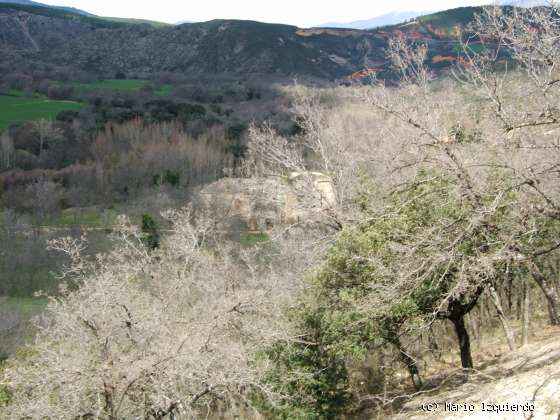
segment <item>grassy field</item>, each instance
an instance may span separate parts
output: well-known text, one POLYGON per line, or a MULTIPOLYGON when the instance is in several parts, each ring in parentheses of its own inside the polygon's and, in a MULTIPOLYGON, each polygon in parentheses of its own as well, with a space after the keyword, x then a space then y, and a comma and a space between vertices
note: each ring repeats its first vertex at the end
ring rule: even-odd
MULTIPOLYGON (((52 119, 56 117, 58 113, 68 110, 78 111, 83 105, 77 102, 50 100, 43 95, 36 94, 28 96, 19 91, 12 91, 7 95, 0 95, 0 130, 8 127, 12 124, 25 121, 32 121, 42 119, 52 119)), ((84 93, 97 90, 124 91, 139 91, 151 82, 144 80, 118 79, 109 79, 90 83, 69 82, 69 85, 84 93)), ((165 96, 170 94, 172 89, 171 85, 163 85, 154 92, 158 95, 165 96)))
MULTIPOLYGON (((128 79, 109 79, 105 80, 101 80, 90 83, 86 83, 72 82, 68 84, 78 90, 84 92, 99 90, 138 91, 145 87, 150 82, 146 80, 128 79)), ((171 91, 171 86, 167 85, 163 85, 160 89, 156 90, 156 93, 162 95, 168 95, 171 91)))
POLYGON ((59 112, 67 110, 78 110, 83 106, 75 102, 50 100, 44 97, 36 96, 31 97, 15 96, 0 95, 0 129, 6 128, 12 124, 19 122, 43 119, 53 119, 59 112))

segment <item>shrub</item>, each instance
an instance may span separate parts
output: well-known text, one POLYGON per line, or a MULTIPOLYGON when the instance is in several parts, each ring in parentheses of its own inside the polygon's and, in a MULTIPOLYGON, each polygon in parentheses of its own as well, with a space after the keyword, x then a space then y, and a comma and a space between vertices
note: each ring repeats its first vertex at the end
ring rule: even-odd
POLYGON ((150 214, 142 214, 142 224, 143 242, 146 247, 152 250, 159 248, 160 244, 160 236, 157 223, 150 214))

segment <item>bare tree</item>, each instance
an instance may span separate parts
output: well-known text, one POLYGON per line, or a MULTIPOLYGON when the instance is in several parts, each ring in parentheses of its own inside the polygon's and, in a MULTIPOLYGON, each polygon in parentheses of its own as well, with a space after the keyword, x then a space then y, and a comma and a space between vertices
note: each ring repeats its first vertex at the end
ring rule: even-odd
POLYGON ((266 250, 257 248, 238 251, 212 233, 213 222, 199 215, 194 222, 192 211, 186 209, 165 213, 174 230, 163 240, 159 249, 151 251, 143 245, 141 231, 121 217, 115 236, 116 246, 113 252, 90 259, 84 257, 85 241, 69 238, 53 241, 50 246, 67 254, 71 262, 62 273, 65 284, 59 297, 51 297, 47 312, 37 323, 39 334, 27 360, 10 362, 1 382, 13 393, 11 404, 1 413, 4 418, 41 418, 45 416, 62 419, 89 416, 100 418, 199 418, 205 412, 234 407, 236 402, 242 402, 251 388, 267 392, 259 380, 263 368, 255 358, 259 350, 271 342, 292 339, 281 309, 302 289, 298 283, 307 264, 309 252, 300 252, 306 241, 288 241, 266 250), (271 264, 262 264, 264 254, 271 264))
POLYGON ((52 120, 42 119, 35 122, 34 125, 39 137, 39 159, 43 158, 43 153, 45 142, 55 140, 60 137, 62 133, 60 129, 56 127, 52 120))
POLYGON ((4 131, 0 136, 0 150, 1 164, 0 168, 4 170, 10 169, 14 163, 14 151, 15 153, 14 147, 13 140, 7 131, 4 131))
MULTIPOLYGON (((471 36, 463 42, 467 60, 458 73, 459 80, 465 83, 488 105, 488 109, 500 124, 501 129, 488 133, 496 138, 502 160, 501 165, 510 168, 514 182, 524 188, 529 196, 533 196, 539 201, 530 208, 520 205, 520 212, 549 220, 553 225, 559 219, 560 199, 557 188, 559 156, 560 114, 557 105, 560 98, 560 74, 558 69, 560 62, 560 21, 555 3, 551 3, 549 7, 503 9, 498 7, 488 8, 476 18, 471 29, 471 36), (474 38, 485 47, 483 52, 475 53, 469 46, 474 38), (512 160, 512 149, 517 149, 519 158, 512 160)), ((548 276, 542 265, 542 259, 556 258, 557 242, 550 242, 526 256, 528 270, 548 300, 551 310, 551 321, 556 324, 560 323, 560 283, 552 276, 548 276)))

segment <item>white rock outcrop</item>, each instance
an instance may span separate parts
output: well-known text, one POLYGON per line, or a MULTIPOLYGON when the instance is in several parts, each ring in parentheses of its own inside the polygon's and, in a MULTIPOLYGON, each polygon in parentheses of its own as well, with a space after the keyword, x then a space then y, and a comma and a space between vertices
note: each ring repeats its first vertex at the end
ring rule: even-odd
POLYGON ((255 231, 266 231, 276 226, 299 224, 305 225, 319 223, 325 219, 325 212, 337 203, 332 181, 328 176, 317 172, 295 172, 286 177, 246 178, 224 178, 205 187, 198 193, 198 207, 214 215, 225 228, 255 231))

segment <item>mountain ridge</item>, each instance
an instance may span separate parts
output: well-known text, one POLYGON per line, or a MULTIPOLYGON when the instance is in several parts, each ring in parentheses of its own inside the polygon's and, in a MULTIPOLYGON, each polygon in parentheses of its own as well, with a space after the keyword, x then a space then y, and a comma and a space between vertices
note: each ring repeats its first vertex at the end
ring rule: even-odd
POLYGON ((55 6, 29 0, 2 0, 1 3, 21 5, 34 6, 49 8, 61 10, 74 13, 80 14, 85 16, 94 17, 95 15, 77 8, 64 6, 55 6))
POLYGON ((118 73, 144 75, 164 71, 196 75, 221 74, 262 74, 286 78, 309 77, 331 80, 359 78, 363 71, 383 73, 389 70, 384 50, 389 37, 403 35, 428 43, 432 48, 430 59, 436 70, 447 65, 457 57, 457 39, 458 27, 467 23, 480 8, 460 8, 422 17, 405 25, 396 25, 366 31, 340 28, 299 28, 295 26, 238 20, 215 20, 185 25, 160 27, 140 22, 133 23, 121 20, 112 21, 53 9, 0 3, 0 50, 6 59, 14 57, 45 62, 60 66, 71 66, 94 72, 103 77, 111 77, 118 73))

